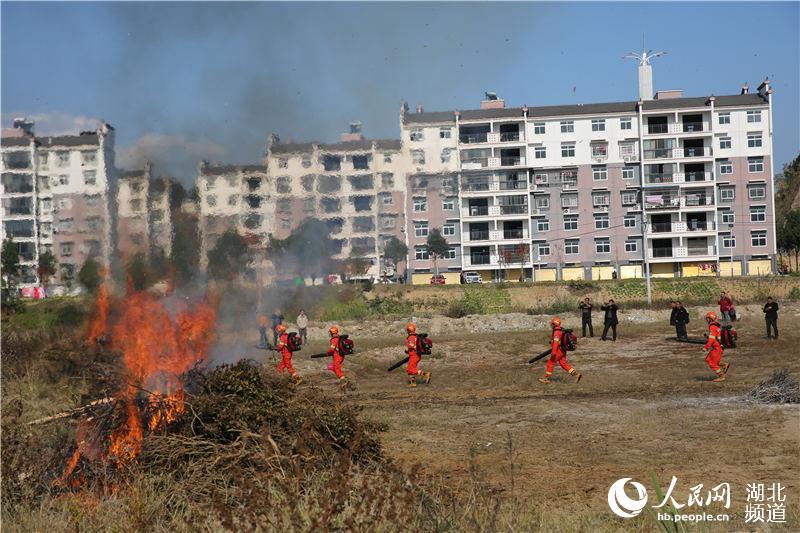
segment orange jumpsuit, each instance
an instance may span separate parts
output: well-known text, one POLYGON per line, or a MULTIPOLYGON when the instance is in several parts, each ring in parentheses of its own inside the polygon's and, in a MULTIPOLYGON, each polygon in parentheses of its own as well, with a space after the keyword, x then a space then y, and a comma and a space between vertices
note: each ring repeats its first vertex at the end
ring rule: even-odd
POLYGON ((720 373, 720 364, 723 353, 723 349, 720 343, 721 333, 721 328, 716 322, 712 322, 709 326, 707 341, 704 347, 705 350, 711 350, 706 357, 706 361, 710 368, 716 373, 720 373))
POLYGON ((571 374, 573 370, 566 360, 566 355, 561 345, 561 337, 563 334, 562 328, 558 327, 553 329, 552 336, 551 355, 547 363, 545 376, 549 377, 552 374, 556 363, 559 363, 562 368, 571 374))
POLYGON ((282 333, 279 338, 277 348, 281 355, 281 360, 278 366, 278 372, 287 371, 293 376, 297 376, 298 374, 292 366, 292 352, 289 347, 288 342, 288 333, 282 333))
POLYGON ((417 338, 416 334, 409 334, 405 342, 406 348, 409 358, 407 369, 407 374, 410 376, 416 376, 421 374, 421 372, 418 368, 418 365, 421 358, 417 351, 417 338))
POLYGON ((342 364, 344 360, 344 356, 340 354, 339 347, 339 335, 331 337, 330 347, 327 351, 328 356, 333 356, 333 370, 336 376, 341 380, 344 376, 342 369, 342 364))

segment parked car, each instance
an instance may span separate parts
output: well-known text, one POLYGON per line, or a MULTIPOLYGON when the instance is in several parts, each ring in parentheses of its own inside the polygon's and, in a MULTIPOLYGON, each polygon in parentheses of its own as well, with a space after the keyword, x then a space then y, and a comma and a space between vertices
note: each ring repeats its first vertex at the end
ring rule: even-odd
POLYGON ((444 285, 446 283, 446 279, 444 275, 440 274, 439 275, 435 275, 431 277, 430 284, 440 285, 444 285))
POLYGON ((464 273, 464 282, 468 284, 478 283, 482 283, 482 276, 477 272, 473 271, 469 271, 464 273))

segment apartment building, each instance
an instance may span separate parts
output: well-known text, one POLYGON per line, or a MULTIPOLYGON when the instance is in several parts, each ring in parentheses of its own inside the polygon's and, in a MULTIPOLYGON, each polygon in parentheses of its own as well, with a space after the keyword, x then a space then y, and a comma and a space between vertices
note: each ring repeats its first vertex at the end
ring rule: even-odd
MULTIPOLYGON (((767 80, 751 95, 744 87, 739 95, 684 98, 681 91, 660 91, 652 97, 645 94, 637 101, 559 106, 507 108, 501 99, 486 99, 478 109, 458 112, 401 114, 403 144, 425 153, 416 160, 427 162, 441 146, 425 146, 414 136, 421 135, 423 140, 437 128, 451 128, 458 155, 456 168, 458 201, 458 228, 453 242, 460 241, 460 253, 448 269, 477 270, 488 280, 610 279, 614 273, 621 277, 641 277, 647 267, 654 276, 763 274, 774 271, 775 245, 772 172, 771 91, 767 80)), ((409 265, 420 283, 431 270, 425 256, 410 252, 409 265)), ((409 236, 413 230, 413 200, 409 210, 409 236)))
POLYGON ((119 259, 125 263, 138 254, 150 255, 155 254, 167 257, 171 254, 173 233, 169 196, 171 181, 164 178, 152 178, 152 165, 147 163, 142 170, 127 171, 120 173, 116 204, 117 221, 116 238, 119 259))
POLYGON ((15 121, 15 129, 9 132, 4 131, 2 141, 2 172, 3 238, 11 237, 20 244, 20 256, 22 267, 21 285, 25 287, 40 284, 36 270, 39 254, 49 250, 55 255, 59 270, 53 282, 60 284, 69 284, 87 257, 94 257, 106 266, 110 264, 114 242, 114 202, 116 195, 116 179, 114 163, 114 129, 109 125, 101 122, 96 130, 75 135, 36 137, 33 132, 33 123, 20 119, 15 121))

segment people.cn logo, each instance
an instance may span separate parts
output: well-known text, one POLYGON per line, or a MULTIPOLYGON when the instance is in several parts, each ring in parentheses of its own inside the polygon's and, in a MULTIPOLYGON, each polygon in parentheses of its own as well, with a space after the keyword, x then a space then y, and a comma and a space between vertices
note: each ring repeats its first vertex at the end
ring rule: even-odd
POLYGON ((630 480, 633 478, 622 478, 613 483, 609 489, 608 494, 608 503, 613 513, 622 518, 632 518, 638 515, 646 505, 648 498, 647 492, 644 486, 640 483, 630 480), (637 493, 637 498, 630 498, 625 491, 625 486, 629 481, 637 493))

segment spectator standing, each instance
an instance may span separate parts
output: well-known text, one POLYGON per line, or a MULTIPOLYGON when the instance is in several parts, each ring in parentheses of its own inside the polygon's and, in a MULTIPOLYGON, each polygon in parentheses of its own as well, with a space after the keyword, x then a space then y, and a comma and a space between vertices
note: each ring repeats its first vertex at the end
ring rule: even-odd
POLYGON ((730 319, 735 320, 735 312, 732 300, 724 290, 720 295, 720 298, 718 302, 720 311, 721 317, 724 323, 727 323, 730 319))
POLYGON ((278 326, 284 323, 284 318, 281 312, 280 308, 276 307, 271 318, 272 323, 273 341, 273 345, 277 345, 279 333, 277 330, 278 326))
POLYGON ((579 303, 579 308, 581 312, 582 328, 582 337, 586 337, 587 326, 588 326, 590 337, 593 337, 592 312, 592 308, 593 306, 589 297, 586 297, 583 301, 579 303))
POLYGON ((774 301, 772 297, 768 297, 763 309, 765 316, 767 334, 767 338, 777 340, 778 336, 777 322, 779 305, 774 301))
POLYGON ((296 321, 298 329, 298 334, 303 344, 307 344, 307 337, 308 317, 303 309, 301 309, 296 321))
POLYGON ((617 314, 618 308, 613 299, 610 299, 601 306, 601 310, 605 311, 604 320, 604 329, 600 340, 606 341, 609 328, 612 329, 612 340, 616 342, 617 336, 617 329, 618 319, 617 314))
POLYGON ((686 326, 690 320, 688 311, 683 305, 681 301, 676 302, 677 305, 676 310, 677 310, 675 322, 677 338, 681 339, 688 339, 687 329, 686 326))

